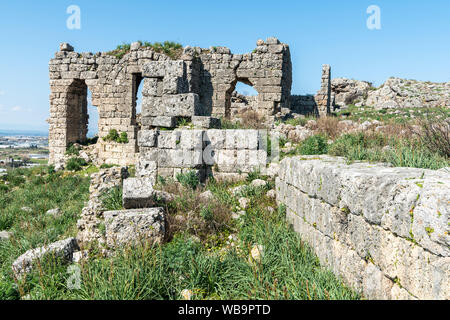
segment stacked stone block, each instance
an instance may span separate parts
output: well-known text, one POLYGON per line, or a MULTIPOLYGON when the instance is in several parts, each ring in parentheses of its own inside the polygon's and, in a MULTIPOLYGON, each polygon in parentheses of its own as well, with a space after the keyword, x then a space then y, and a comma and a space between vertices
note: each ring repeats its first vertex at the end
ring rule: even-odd
POLYGON ((368 299, 450 299, 450 250, 449 201, 450 175, 441 170, 437 171, 407 168, 393 168, 379 164, 357 163, 349 165, 342 159, 323 156, 286 158, 281 163, 279 176, 276 181, 277 201, 287 206, 287 218, 304 240, 310 244, 318 256, 322 264, 328 267, 350 286, 359 291, 368 299))
POLYGON ((71 143, 86 139, 87 128, 87 90, 89 89, 92 95, 92 104, 98 108, 99 116, 98 126, 100 139, 97 145, 100 163, 123 164, 134 164, 136 160, 137 144, 136 138, 138 129, 136 123, 136 106, 135 91, 138 85, 136 81, 142 73, 142 66, 153 60, 161 61, 170 60, 165 55, 156 53, 149 48, 142 48, 133 50, 121 59, 117 58, 106 53, 75 53, 70 45, 62 44, 61 49, 50 62, 49 66, 50 76, 50 117, 48 121, 50 125, 49 136, 50 156, 49 163, 55 164, 62 159, 67 146, 71 143), (120 132, 126 132, 129 142, 125 144, 102 140, 112 128, 120 132))
MULTIPOLYGON (((259 40, 256 48, 252 53, 242 54, 232 54, 228 47, 213 47, 208 50, 197 48, 186 47, 180 60, 173 61, 168 57, 138 43, 132 43, 130 52, 119 58, 107 53, 77 53, 68 43, 62 44, 49 65, 51 94, 50 99, 49 137, 50 153, 49 164, 56 164, 61 161, 68 145, 86 139, 88 118, 87 113, 87 91, 92 92, 92 104, 98 108, 99 118, 98 163, 126 165, 136 163, 138 151, 137 134, 140 128, 136 121, 136 96, 140 81, 144 81, 143 90, 142 125, 145 130, 154 127, 175 127, 177 117, 229 117, 231 112, 231 96, 238 81, 252 85, 258 91, 257 108, 265 116, 272 117, 283 107, 288 107, 292 80, 292 71, 289 47, 275 38, 270 38, 265 41, 259 40), (128 136, 128 144, 102 140, 113 129, 128 136)), ((215 119, 197 118, 198 127, 216 126, 215 119)))
POLYGON ((320 116, 325 116, 330 114, 332 105, 331 77, 331 69, 330 65, 323 65, 322 70, 321 88, 315 96, 315 100, 317 105, 318 112, 320 116))
POLYGON ((257 98, 258 108, 263 115, 269 117, 275 115, 281 108, 289 106, 289 99, 292 81, 292 69, 289 46, 282 43, 276 38, 269 38, 265 41, 258 40, 256 49, 252 53, 242 54, 232 54, 229 48, 223 47, 213 47, 205 49, 186 47, 183 60, 191 61, 192 78, 198 83, 193 86, 193 90, 200 95, 200 101, 213 116, 222 117, 229 117, 231 112, 231 97, 237 83, 239 81, 254 87, 259 94, 257 98))
POLYGON ((266 166, 267 156, 263 141, 268 134, 255 130, 222 130, 218 129, 198 130, 178 130, 173 131, 143 130, 139 133, 140 162, 154 162, 157 167, 157 174, 164 177, 175 177, 179 173, 184 173, 188 171, 195 171, 203 181, 209 174, 218 175, 225 177, 240 173, 248 173, 256 169, 264 170, 266 166))

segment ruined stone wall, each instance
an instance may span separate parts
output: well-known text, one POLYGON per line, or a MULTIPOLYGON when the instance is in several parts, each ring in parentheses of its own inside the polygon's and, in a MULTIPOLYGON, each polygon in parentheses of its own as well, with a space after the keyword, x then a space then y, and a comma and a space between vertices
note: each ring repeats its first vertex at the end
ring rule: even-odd
POLYGON ((318 112, 320 116, 325 116, 331 112, 331 108, 333 104, 332 100, 331 81, 331 69, 330 65, 323 65, 322 70, 321 87, 315 96, 315 100, 317 105, 318 112))
POLYGON ((136 138, 140 128, 136 121, 136 95, 140 82, 143 81, 143 112, 140 120, 144 129, 155 127, 175 128, 177 117, 210 116, 229 117, 231 113, 231 95, 238 81, 251 85, 258 91, 257 108, 267 118, 273 117, 284 106, 288 106, 292 79, 292 72, 289 47, 273 37, 265 41, 259 40, 253 53, 243 54, 231 54, 230 49, 221 47, 205 49, 185 47, 180 60, 172 61, 165 55, 154 52, 151 48, 143 47, 138 43, 132 43, 130 51, 120 59, 107 53, 78 53, 69 45, 64 43, 49 64, 51 93, 50 98, 49 139, 50 155, 49 164, 63 163, 65 150, 69 144, 86 139, 88 119, 87 108, 87 90, 92 93, 92 105, 98 108, 99 118, 98 163, 104 163, 124 165, 134 164, 139 150, 136 138), (103 140, 112 129, 128 135, 128 143, 121 143, 103 140))
POLYGON ((267 163, 267 154, 264 143, 268 133, 264 130, 224 130, 216 129, 200 130, 196 129, 190 130, 177 129, 172 131, 144 130, 140 131, 139 136, 140 155, 137 167, 138 171, 144 172, 144 168, 154 166, 150 163, 156 163, 158 176, 177 178, 176 174, 188 171, 196 171, 201 180, 205 180, 211 174, 216 178, 221 178, 233 180, 239 178, 241 174, 245 174, 257 169, 264 171, 267 163))
POLYGON ((94 54, 90 53, 75 53, 69 45, 62 45, 60 50, 50 62, 49 66, 50 74, 50 107, 49 130, 50 164, 57 163, 63 156, 69 143, 85 140, 87 131, 87 89, 92 93, 92 105, 97 107, 99 115, 98 132, 100 138, 98 142, 99 155, 102 163, 121 164, 134 164, 137 150, 136 99, 137 80, 141 77, 143 64, 153 61, 164 61, 170 59, 164 55, 156 53, 148 48, 136 48, 126 55, 120 60, 113 56, 103 53, 94 54), (105 142, 102 138, 108 135, 110 129, 115 129, 119 132, 126 132, 129 142, 125 144, 114 142, 105 142))
POLYGON ((251 86, 258 92, 258 108, 264 116, 270 117, 276 114, 283 107, 288 107, 292 81, 292 67, 289 46, 282 43, 276 38, 269 38, 265 41, 258 40, 256 49, 252 53, 242 54, 232 54, 229 48, 223 47, 212 47, 208 49, 193 48, 187 47, 182 59, 191 63, 188 67, 191 71, 192 90, 200 96, 200 101, 213 116, 222 117, 229 117, 231 108, 231 97, 238 81, 251 86))
POLYGON ((356 163, 349 165, 342 159, 325 156, 287 158, 282 160, 276 186, 278 203, 287 205, 287 219, 306 242, 311 245, 321 262, 339 276, 350 286, 362 293, 367 299, 450 299, 450 213, 448 204, 450 200, 450 175, 444 170, 435 171, 431 170, 406 168, 394 168, 380 164, 356 163))
POLYGON ((291 105, 290 109, 292 113, 304 115, 318 115, 317 102, 316 104, 315 97, 312 95, 291 95, 291 105))

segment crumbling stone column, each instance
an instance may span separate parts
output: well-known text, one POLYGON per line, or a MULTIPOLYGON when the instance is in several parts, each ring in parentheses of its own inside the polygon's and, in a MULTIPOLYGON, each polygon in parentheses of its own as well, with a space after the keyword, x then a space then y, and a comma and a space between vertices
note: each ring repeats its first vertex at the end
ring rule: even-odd
POLYGON ((330 65, 323 65, 322 70, 321 88, 320 89, 315 96, 315 100, 317 105, 319 116, 325 116, 331 113, 331 69, 330 65))

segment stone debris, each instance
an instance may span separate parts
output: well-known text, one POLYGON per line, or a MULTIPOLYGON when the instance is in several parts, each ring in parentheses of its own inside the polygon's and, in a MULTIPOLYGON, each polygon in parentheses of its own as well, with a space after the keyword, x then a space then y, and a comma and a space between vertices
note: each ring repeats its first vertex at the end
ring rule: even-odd
POLYGON ((185 300, 192 300, 194 294, 192 290, 186 289, 184 289, 181 293, 181 295, 184 301, 185 300))
POLYGON ((114 188, 120 188, 123 184, 123 180, 129 176, 128 169, 127 167, 113 167, 115 168, 102 169, 97 173, 91 174, 90 191, 90 198, 88 204, 82 210, 81 216, 77 223, 78 230, 77 239, 81 246, 82 245, 95 241, 101 243, 105 242, 104 236, 101 231, 100 228, 103 222, 103 213, 105 210, 103 207, 102 196, 114 188))
POLYGON ((83 260, 87 260, 89 257, 89 252, 88 250, 84 250, 82 251, 78 251, 73 253, 73 257, 72 262, 75 263, 79 263, 83 260))
POLYGON ((12 233, 7 231, 0 231, 0 241, 5 241, 10 239, 12 235, 12 233))
POLYGON ((205 201, 203 202, 208 202, 212 200, 213 198, 214 200, 214 194, 209 190, 208 190, 204 192, 199 195, 200 200, 205 201))
POLYGON ((51 255, 57 258, 61 258, 63 262, 67 263, 72 261, 73 257, 73 253, 79 249, 79 247, 76 238, 67 238, 69 239, 62 240, 40 248, 29 250, 22 255, 14 261, 12 265, 12 269, 16 277, 19 278, 32 270, 34 262, 39 259, 42 259, 47 256, 51 255))
POLYGON ((250 204, 250 200, 247 198, 243 197, 238 200, 239 204, 240 207, 245 210, 246 209, 248 208, 250 204))
POLYGON ((108 211, 103 214, 105 220, 106 234, 106 243, 109 248, 116 248, 123 245, 135 245, 139 243, 161 243, 165 240, 166 232, 166 220, 164 210, 163 208, 148 208, 146 209, 139 209, 116 211, 108 211))
POLYGON ((266 194, 267 197, 270 198, 275 199, 276 197, 276 191, 272 189, 273 190, 269 190, 266 194))
POLYGON ((444 83, 435 83, 395 78, 389 78, 384 84, 377 88, 372 87, 371 83, 363 81, 351 80, 342 78, 332 79, 331 86, 332 91, 335 96, 335 104, 337 108, 345 109, 348 105, 365 106, 372 106, 376 109, 411 108, 425 108, 450 107, 450 82, 444 83))
POLYGON ((260 179, 256 179, 251 182, 251 186, 258 188, 259 187, 265 187, 267 184, 268 183, 264 180, 260 179))
POLYGON ((46 215, 50 215, 54 217, 60 217, 62 214, 62 212, 60 208, 57 208, 49 210, 46 212, 46 215))
POLYGON ((264 247, 261 245, 254 245, 251 250, 250 252, 249 261, 250 264, 257 263, 261 263, 262 259, 264 255, 264 247))
POLYGON ((247 213, 244 211, 240 211, 238 212, 233 212, 232 215, 232 219, 236 219, 235 220, 239 219, 247 213))

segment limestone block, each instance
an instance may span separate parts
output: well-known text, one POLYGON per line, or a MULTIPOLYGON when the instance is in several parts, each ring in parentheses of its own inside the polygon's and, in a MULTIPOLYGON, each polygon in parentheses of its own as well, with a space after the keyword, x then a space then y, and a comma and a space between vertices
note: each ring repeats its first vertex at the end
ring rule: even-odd
POLYGON ((60 51, 67 52, 73 52, 74 50, 73 46, 72 46, 68 43, 61 43, 60 46, 60 51))
POLYGON ((166 218, 163 208, 150 208, 148 209, 140 209, 116 211, 108 211, 104 213, 106 232, 106 243, 111 248, 115 248, 126 245, 132 245, 152 243, 161 243, 165 240, 166 230, 166 218))
POLYGON ((178 130, 174 131, 179 135, 179 143, 176 148, 179 148, 189 150, 203 150, 203 130, 193 129, 195 130, 178 130))
POLYGON ((157 167, 157 163, 156 161, 147 159, 145 156, 140 156, 138 161, 136 165, 136 175, 138 178, 145 177, 151 178, 154 181, 156 181, 157 167))
POLYGON ((151 177, 142 177, 140 178, 128 178, 123 181, 123 207, 126 209, 140 208, 151 207, 155 204, 155 193, 153 187, 155 183, 155 179, 151 177))
POLYGON ((41 260, 45 257, 50 256, 62 259, 62 262, 71 262, 74 252, 80 250, 76 239, 74 238, 70 238, 55 242, 47 246, 30 250, 26 252, 14 261, 12 265, 12 269, 14 273, 17 277, 20 277, 27 273, 31 271, 33 267, 33 263, 37 260, 41 260))
POLYGON ((216 128, 220 128, 221 124, 221 120, 218 118, 211 117, 207 116, 192 116, 192 124, 197 128, 205 129, 216 128))
POLYGON ((162 103, 160 112, 167 116, 186 116, 203 115, 203 106, 200 102, 198 94, 193 93, 185 93, 187 94, 164 95, 162 98, 162 103))
POLYGON ((225 134, 227 130, 211 129, 210 130, 206 130, 204 136, 204 141, 205 141, 207 145, 211 145, 211 147, 218 150, 219 149, 223 149, 225 146, 225 134))
POLYGON ((160 131, 159 133, 157 146, 161 149, 175 149, 179 145, 181 137, 181 131, 177 130, 175 131, 160 131))
POLYGON ((141 147, 155 147, 157 146, 158 132, 157 130, 140 130, 138 134, 138 145, 141 147))
POLYGON ((151 119, 151 126, 155 127, 174 128, 176 125, 176 119, 175 117, 167 116, 158 116, 151 119))

